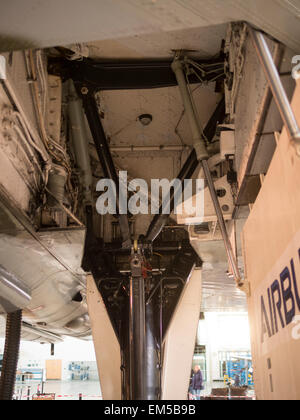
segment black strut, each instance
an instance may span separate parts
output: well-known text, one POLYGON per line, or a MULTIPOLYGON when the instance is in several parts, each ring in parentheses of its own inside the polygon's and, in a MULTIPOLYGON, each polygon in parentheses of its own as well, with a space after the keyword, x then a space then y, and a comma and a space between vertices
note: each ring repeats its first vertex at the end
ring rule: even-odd
MULTIPOLYGON (((48 64, 48 70, 49 74, 59 75, 63 80, 72 79, 79 84, 86 86, 91 91, 145 89, 150 89, 177 86, 177 80, 171 68, 172 60, 131 60, 97 61, 88 58, 84 58, 80 61, 71 61, 61 57, 59 58, 50 58, 48 64)), ((201 75, 203 82, 207 82, 224 79, 224 57, 220 56, 211 60, 194 60, 205 72, 201 75)), ((191 74, 188 81, 192 84, 199 83, 199 79, 195 74, 191 74)))
POLYGON ((83 106, 89 125, 97 152, 105 177, 113 181, 116 187, 116 201, 119 223, 124 246, 126 247, 130 247, 131 241, 130 230, 128 220, 128 216, 125 214, 120 214, 120 201, 122 198, 119 194, 119 178, 116 171, 107 141, 106 136, 101 121, 95 97, 93 93, 86 94, 82 94, 82 87, 79 87, 79 92, 82 98, 83 106))

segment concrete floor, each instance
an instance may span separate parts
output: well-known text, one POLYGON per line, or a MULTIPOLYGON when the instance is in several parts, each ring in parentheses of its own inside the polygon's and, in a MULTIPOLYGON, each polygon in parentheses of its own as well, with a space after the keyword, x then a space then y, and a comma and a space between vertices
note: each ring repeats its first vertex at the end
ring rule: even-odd
MULTIPOLYGON (((44 393, 55 393, 55 400, 79 400, 79 394, 82 394, 82 400, 102 400, 100 386, 98 381, 89 381, 47 381, 44 385, 44 393)), ((32 381, 24 384, 17 383, 16 385, 15 394, 18 399, 22 395, 21 399, 26 401, 27 397, 28 386, 30 386, 30 395, 37 394, 38 386, 41 391, 41 383, 32 381)), ((208 383, 205 384, 205 389, 201 393, 202 396, 207 396, 211 394, 211 388, 220 388, 224 387, 224 382, 220 382, 208 383)), ((250 390, 247 395, 254 398, 254 391, 250 390)))
MULTIPOLYGON (((55 400, 79 400, 79 394, 83 395, 83 400, 102 400, 101 394, 100 385, 98 381, 89 381, 47 381, 44 385, 44 393, 55 393, 55 400)), ((37 394, 38 386, 41 391, 41 384, 38 382, 33 382, 21 384, 16 383, 15 394, 18 398, 21 394, 22 395, 21 399, 26 401, 27 397, 28 386, 30 386, 30 395, 37 394)))

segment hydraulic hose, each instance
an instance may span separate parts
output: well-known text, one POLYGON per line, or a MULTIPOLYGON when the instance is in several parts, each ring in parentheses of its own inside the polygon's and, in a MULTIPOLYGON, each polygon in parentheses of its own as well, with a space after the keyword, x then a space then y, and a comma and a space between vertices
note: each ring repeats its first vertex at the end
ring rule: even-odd
POLYGON ((12 400, 13 396, 15 383, 19 352, 20 341, 21 333, 22 311, 21 310, 8 314, 7 313, 6 328, 6 332, 5 347, 4 351, 2 369, 0 381, 0 400, 12 400))

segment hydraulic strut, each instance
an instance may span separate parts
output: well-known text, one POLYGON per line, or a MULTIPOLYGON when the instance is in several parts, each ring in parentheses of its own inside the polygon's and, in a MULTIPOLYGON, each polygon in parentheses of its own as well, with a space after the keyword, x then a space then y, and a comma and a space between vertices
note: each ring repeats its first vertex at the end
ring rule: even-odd
POLYGON ((198 161, 201 162, 215 210, 222 235, 229 262, 236 282, 238 286, 242 286, 243 284, 239 270, 237 261, 233 252, 232 246, 229 238, 225 222, 221 208, 214 185, 207 161, 209 157, 205 144, 205 139, 200 126, 193 103, 190 92, 188 88, 182 60, 177 53, 173 62, 172 68, 176 76, 185 110, 192 133, 194 146, 198 161))
POLYGON ((145 362, 145 345, 146 337, 145 314, 145 290, 144 279, 142 273, 142 268, 143 258, 140 247, 133 247, 131 262, 130 295, 130 316, 129 329, 130 363, 130 400, 145 400, 145 373, 146 369, 145 362))
MULTIPOLYGON (((75 79, 75 85, 82 102, 92 135, 104 176, 115 182, 117 211, 122 239, 122 243, 106 244, 94 235, 92 206, 87 199, 86 212, 86 221, 87 231, 84 256, 82 266, 84 270, 92 272, 95 281, 102 297, 121 348, 122 360, 122 388, 123 398, 133 400, 160 399, 162 345, 172 318, 187 281, 199 259, 191 245, 180 241, 170 242, 154 241, 162 230, 169 216, 161 214, 154 218, 148 230, 147 238, 143 238, 140 244, 136 241, 132 244, 127 214, 122 214, 122 198, 119 187, 119 178, 116 171, 99 114, 94 89, 75 79), (162 277, 157 283, 151 267, 147 266, 147 258, 157 251, 168 261, 162 277), (123 256, 131 252, 129 273, 119 271, 115 257, 119 255, 123 256), (161 310, 158 317, 158 306, 161 310)), ((193 149, 179 175, 180 181, 191 177, 199 163, 197 152, 193 149)), ((215 132, 216 123, 224 114, 224 102, 222 100, 207 127, 207 137, 212 138, 215 132)), ((170 199, 172 209, 175 193, 173 192, 170 199)), ((169 67, 173 79, 172 83, 176 84, 176 78, 169 67)))

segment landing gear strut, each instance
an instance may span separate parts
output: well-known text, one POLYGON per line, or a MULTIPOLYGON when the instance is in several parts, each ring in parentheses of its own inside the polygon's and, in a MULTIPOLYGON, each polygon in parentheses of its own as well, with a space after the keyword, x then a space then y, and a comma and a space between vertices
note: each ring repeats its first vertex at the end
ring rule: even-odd
MULTIPOLYGON (((160 214, 154 217, 145 237, 140 237, 138 241, 132 242, 128 217, 121 210, 123 200, 120 196, 119 179, 113 161, 99 114, 95 95, 102 87, 101 66, 92 65, 90 62, 72 64, 74 69, 69 62, 66 77, 72 79, 86 115, 104 176, 114 182, 116 186, 117 215, 121 234, 121 244, 107 244, 101 239, 94 237, 93 212, 91 204, 86 205, 86 220, 87 232, 83 265, 84 271, 91 272, 102 298, 120 346, 121 354, 122 388, 122 398, 126 400, 153 400, 161 398, 161 377, 163 344, 177 305, 194 268, 202 264, 189 242, 188 234, 183 228, 181 232, 182 236, 171 243, 163 241, 161 234, 170 214, 174 209, 174 197, 177 191, 172 191, 169 202, 164 204, 171 210, 167 216, 161 208, 160 214), (129 269, 121 271, 116 261, 128 254, 129 269), (150 265, 150 261, 154 261, 155 267, 150 265)), ((139 76, 142 72, 143 78, 136 87, 136 79, 127 79, 127 84, 122 88, 130 88, 157 87, 149 75, 157 69, 157 64, 145 63, 137 68, 139 76)), ((218 123, 224 119, 225 103, 222 99, 204 131, 206 138, 212 141, 218 123)), ((178 176, 184 190, 184 180, 192 176, 199 162, 196 150, 193 150, 178 176)), ((219 79, 223 73, 222 63, 218 59, 216 63, 201 63, 207 71, 207 81, 219 79)), ((176 78, 171 67, 172 62, 163 63, 165 78, 159 82, 159 87, 176 85, 176 78)), ((124 74, 128 75, 128 71, 135 71, 136 67, 131 63, 124 74)))

